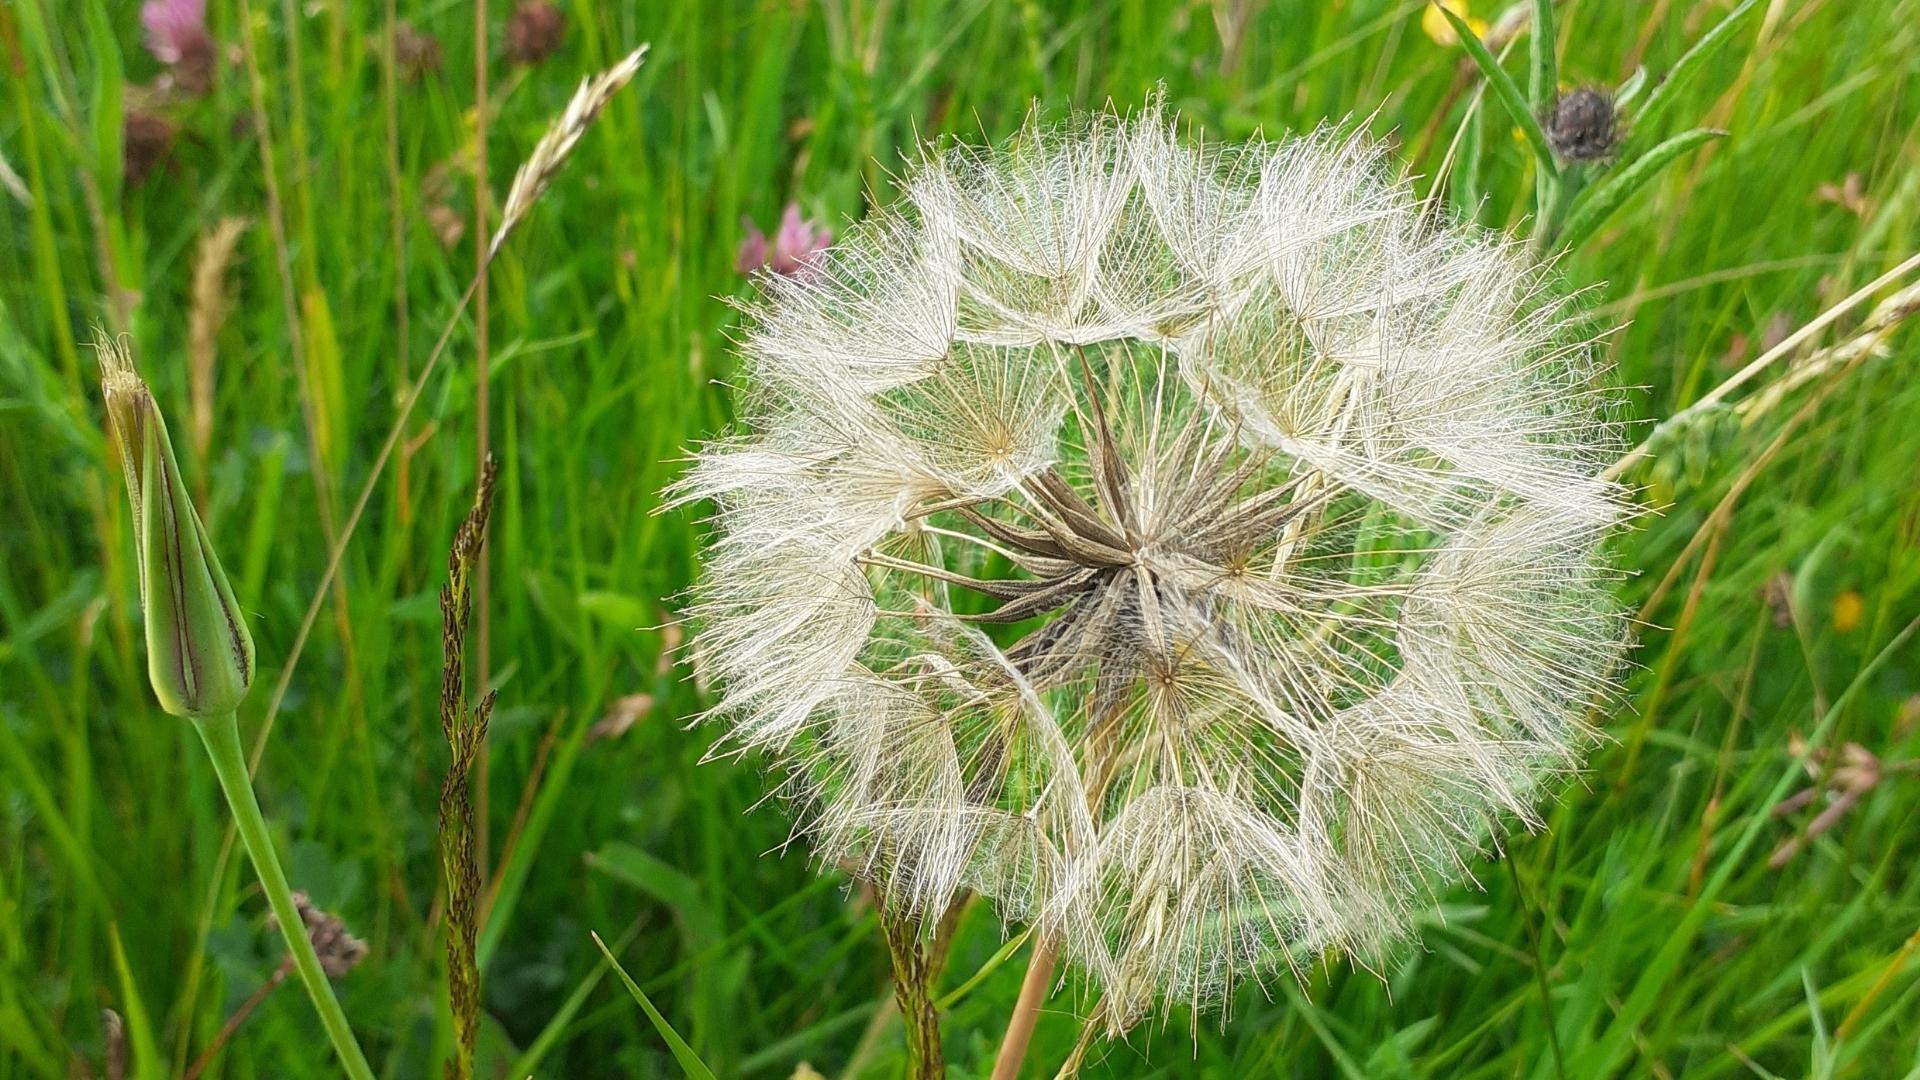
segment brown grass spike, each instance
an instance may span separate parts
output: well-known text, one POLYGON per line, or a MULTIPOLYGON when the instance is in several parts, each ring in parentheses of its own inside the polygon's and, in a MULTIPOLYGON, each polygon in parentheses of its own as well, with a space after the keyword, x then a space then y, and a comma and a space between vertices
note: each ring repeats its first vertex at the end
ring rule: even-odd
POLYGON ((469 779, 485 737, 494 700, 492 691, 484 694, 476 707, 468 707, 464 674, 467 630, 471 611, 473 575, 486 530, 499 465, 491 456, 483 463, 473 507, 456 532, 448 559, 448 580, 441 593, 443 624, 443 664, 441 726, 453 754, 440 795, 440 851, 447 898, 447 945, 449 1006, 456 1028, 456 1047, 445 1074, 453 1080, 470 1080, 480 1007, 480 988, 476 957, 480 879, 475 840, 475 817, 469 779))

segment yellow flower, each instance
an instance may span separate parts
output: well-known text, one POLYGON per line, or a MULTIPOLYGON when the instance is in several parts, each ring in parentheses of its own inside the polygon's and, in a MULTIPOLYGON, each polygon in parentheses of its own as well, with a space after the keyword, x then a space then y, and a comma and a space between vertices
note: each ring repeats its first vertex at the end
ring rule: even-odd
POLYGON ((1830 616, 1833 629, 1840 633, 1849 633, 1856 629, 1860 623, 1864 612, 1863 599, 1857 591, 1849 589, 1838 594, 1832 602, 1830 616))
POLYGON ((1487 21, 1470 15, 1468 0, 1435 0, 1426 7, 1421 20, 1422 29, 1431 40, 1444 47, 1452 47, 1460 44, 1460 39, 1452 24, 1439 9, 1443 7, 1460 17, 1476 37, 1484 37, 1488 27, 1487 21))

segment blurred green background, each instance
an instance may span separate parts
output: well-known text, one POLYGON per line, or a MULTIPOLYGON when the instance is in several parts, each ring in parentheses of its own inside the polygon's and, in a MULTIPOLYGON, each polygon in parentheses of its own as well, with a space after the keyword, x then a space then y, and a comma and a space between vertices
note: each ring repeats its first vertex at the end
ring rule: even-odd
MULTIPOLYGON (((486 790, 483 1077, 678 1076, 666 1045, 593 948, 592 930, 721 1077, 899 1076, 904 1055, 870 903, 836 871, 815 872, 753 762, 699 764, 710 734, 685 727, 702 702, 660 629, 697 564, 698 516, 655 511, 689 444, 724 427, 743 215, 770 230, 788 201, 835 226, 892 197, 892 172, 919 137, 1005 138, 1029 111, 1139 104, 1157 83, 1194 126, 1228 140, 1353 117, 1392 143, 1422 192, 1456 145, 1444 195, 1487 226, 1526 232, 1535 212, 1534 164, 1479 72, 1415 0, 560 2, 557 39, 530 39, 510 0, 490 0, 485 117, 476 109, 474 9, 451 1, 210 0, 205 95, 188 64, 155 59, 127 0, 5 0, 0 33, 0 1078, 94 1075, 182 1076, 273 972, 281 954, 245 861, 222 858, 228 818, 193 734, 154 708, 144 672, 129 514, 101 423, 90 327, 129 334, 253 625, 262 672, 240 722, 255 737, 346 514, 474 268, 475 167, 483 118, 491 220, 517 165, 581 79, 643 41, 653 52, 492 268, 484 364, 473 309, 462 316, 359 526, 275 721, 257 783, 295 881, 371 945, 337 991, 382 1076, 435 1075, 449 1048, 435 838, 440 774, 438 592, 452 529, 472 497, 481 373, 502 474, 492 537, 489 679, 499 692, 486 790), (223 271, 195 272, 223 219, 234 247, 223 271), (391 78, 383 60, 394 20, 412 28, 391 78)), ((1178 1013, 1094 1054, 1089 1076, 1917 1076, 1920 1064, 1920 649, 1900 634, 1920 613, 1920 337, 1895 327, 1859 338, 1875 294, 1699 420, 1664 431, 1645 501, 1666 507, 1619 539, 1623 604, 1644 619, 1628 689, 1583 780, 1440 903, 1415 944, 1375 971, 1340 963, 1239 994, 1230 1022, 1178 1013), (1796 765, 1795 733, 1826 746, 1796 765)), ((1765 0, 1747 5, 1660 116, 1628 128, 1620 162, 1689 126, 1729 133, 1673 162, 1560 263, 1617 331, 1607 342, 1634 417, 1666 418, 1920 246, 1920 6, 1909 0, 1765 0)), ((1722 0, 1567 0, 1557 6, 1561 83, 1615 86, 1644 66, 1650 87, 1734 8, 1722 0)), ((334 1067, 297 985, 260 1001, 203 1076, 323 1076, 334 1067)), ((944 1022, 952 1076, 985 1076, 1021 978, 1021 949, 952 1001, 944 1022)), ((941 993, 962 988, 1002 947, 1002 927, 982 904, 964 918, 941 993)), ((1047 1077, 1077 1037, 1078 979, 1042 1016, 1027 1073, 1047 1077)), ((1475 0, 1468 12, 1496 42, 1526 15, 1475 0)), ((1528 41, 1520 28, 1506 65, 1524 85, 1528 41)))

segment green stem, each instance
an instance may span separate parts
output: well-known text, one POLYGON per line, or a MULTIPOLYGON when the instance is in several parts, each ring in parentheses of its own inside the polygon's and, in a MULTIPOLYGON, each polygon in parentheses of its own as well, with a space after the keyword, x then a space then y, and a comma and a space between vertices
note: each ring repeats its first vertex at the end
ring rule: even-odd
POLYGON ((931 994, 935 966, 926 944, 921 938, 921 921, 882 902, 879 906, 881 928, 893 962, 895 994, 905 1028, 911 1080, 939 1080, 946 1075, 944 1064, 938 1011, 931 994))
POLYGON ((1588 168, 1575 167, 1564 170, 1550 179, 1543 180, 1539 195, 1538 214, 1534 236, 1536 252, 1545 253, 1554 248, 1568 218, 1568 210, 1586 185, 1588 168))
POLYGON ((348 1075, 355 1080, 373 1080, 373 1073, 352 1032, 324 972, 298 912, 254 794, 240 743, 234 714, 197 719, 194 724, 206 746, 243 841, 251 857, 296 969, 348 1075))

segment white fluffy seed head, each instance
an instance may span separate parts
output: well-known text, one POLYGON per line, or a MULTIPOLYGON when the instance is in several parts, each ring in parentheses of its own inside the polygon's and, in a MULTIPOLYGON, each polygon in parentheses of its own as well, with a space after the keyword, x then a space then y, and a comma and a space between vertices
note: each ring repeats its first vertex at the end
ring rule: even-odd
POLYGON ((1003 150, 932 150, 905 175, 900 204, 876 211, 800 276, 763 279, 739 343, 745 378, 742 433, 704 448, 675 497, 713 502, 713 538, 694 598, 696 660, 721 687, 722 749, 768 753, 817 851, 872 878, 892 903, 937 913, 965 889, 991 896, 1006 919, 1034 920, 1099 982, 1115 1030, 1162 1004, 1220 1005, 1235 987, 1340 951, 1368 957, 1388 945, 1509 819, 1529 822, 1541 783, 1575 765, 1587 712, 1608 692, 1622 636, 1599 546, 1623 501, 1597 474, 1616 442, 1591 341, 1543 271, 1503 238, 1436 221, 1385 175, 1376 145, 1331 133, 1231 147, 1196 145, 1153 105, 1130 120, 1104 114, 1052 129, 1033 124, 1003 150))

